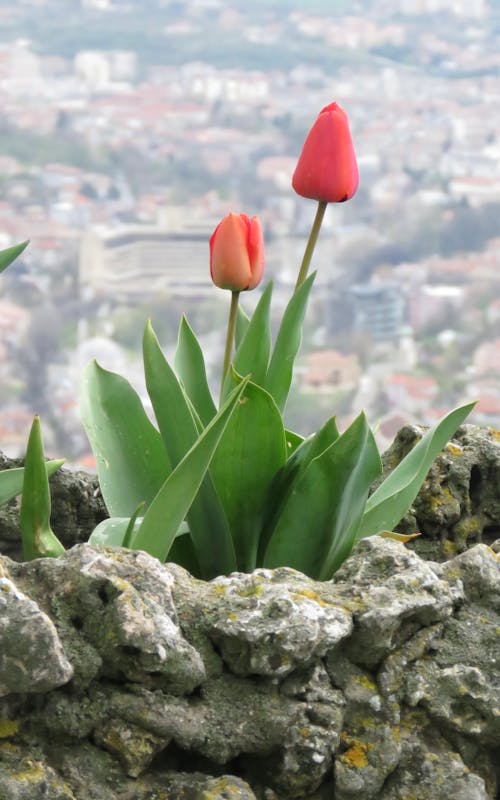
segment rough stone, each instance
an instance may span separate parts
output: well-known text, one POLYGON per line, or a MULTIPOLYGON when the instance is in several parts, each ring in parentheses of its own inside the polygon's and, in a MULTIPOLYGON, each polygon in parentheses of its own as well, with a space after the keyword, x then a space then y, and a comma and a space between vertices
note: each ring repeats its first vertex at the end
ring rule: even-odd
POLYGON ((303 587, 303 576, 287 568, 275 571, 259 569, 250 575, 236 573, 226 578, 222 577, 212 583, 212 587, 218 598, 215 612, 212 608, 207 617, 207 633, 219 650, 224 661, 234 674, 243 675, 257 674, 281 677, 323 655, 352 632, 352 617, 348 610, 322 597, 311 587, 303 587))
MULTIPOLYGON (((493 800, 497 799, 500 738, 499 653, 500 626, 498 545, 478 545, 444 563, 427 562, 397 542, 373 536, 359 545, 331 582, 318 583, 291 569, 263 570, 202 583, 176 565, 164 565, 142 552, 78 545, 58 559, 43 559, 24 564, 0 556, 3 608, 0 630, 27 630, 21 675, 5 660, 4 696, 0 696, 0 800, 188 800, 295 800, 493 800), (47 653, 58 654, 59 672, 46 661, 47 653)), ((0 665, 7 652, 0 647, 0 665)))
POLYGON ((15 692, 44 692, 63 684, 70 680, 73 674, 72 666, 66 658, 54 624, 35 602, 20 591, 9 577, 4 574, 0 563, 0 697, 15 692))
MULTIPOLYGON (((500 481, 500 430, 466 424, 460 426, 446 447, 435 460, 420 490, 411 510, 397 528, 404 532, 419 532, 423 535, 410 543, 409 547, 424 557, 439 561, 446 559, 478 543, 491 544, 500 534, 500 493, 498 489, 500 481)), ((425 432, 425 427, 408 425, 400 430, 391 446, 383 455, 384 475, 390 472, 412 448, 425 432)))
POLYGON ((424 562, 414 553, 394 541, 375 536, 363 540, 358 546, 356 557, 348 559, 335 574, 334 587, 335 593, 353 613, 354 625, 352 634, 346 642, 345 651, 352 661, 370 668, 375 667, 388 653, 422 627, 431 625, 450 616, 457 598, 458 588, 441 579, 429 563, 424 562))
POLYGON ((382 788, 378 800, 457 800, 487 800, 493 796, 488 793, 484 780, 467 767, 460 756, 439 732, 434 725, 428 723, 425 716, 418 713, 403 716, 400 727, 401 745, 401 756, 397 767, 382 788))
POLYGON ((125 679, 163 688, 174 693, 190 692, 203 680, 205 673, 202 660, 196 650, 185 640, 179 627, 171 592, 174 578, 163 569, 157 560, 140 551, 134 551, 130 558, 124 558, 116 551, 99 552, 86 545, 78 545, 60 559, 41 559, 22 565, 11 562, 10 573, 53 617, 55 624, 75 665, 75 679, 83 685, 99 675, 117 679, 125 679))

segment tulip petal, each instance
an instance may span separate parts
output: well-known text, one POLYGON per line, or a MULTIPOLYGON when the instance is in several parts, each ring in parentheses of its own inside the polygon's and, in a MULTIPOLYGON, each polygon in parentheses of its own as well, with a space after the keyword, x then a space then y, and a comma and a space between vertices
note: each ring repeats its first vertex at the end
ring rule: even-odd
POLYGON ((325 202, 342 202, 352 197, 358 188, 359 176, 356 158, 350 134, 347 115, 339 105, 333 102, 322 110, 306 138, 292 181, 292 185, 295 191, 302 196, 325 202))
POLYGON ((251 280, 247 288, 252 289, 256 287, 261 281, 264 273, 264 244, 262 230, 258 218, 254 216, 248 223, 247 238, 247 246, 252 275, 251 280))
POLYGON ((212 280, 220 288, 236 291, 246 290, 250 284, 252 276, 249 256, 247 248, 247 225, 240 215, 232 213, 225 217, 217 227, 210 240, 210 265, 212 280))

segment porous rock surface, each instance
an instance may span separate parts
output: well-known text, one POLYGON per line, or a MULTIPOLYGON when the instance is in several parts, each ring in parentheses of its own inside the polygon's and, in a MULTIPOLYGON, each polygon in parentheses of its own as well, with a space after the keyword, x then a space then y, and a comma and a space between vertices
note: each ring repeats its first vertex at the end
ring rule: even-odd
MULTIPOLYGON (((500 430, 468 424, 460 426, 450 441, 435 460, 420 490, 411 510, 396 529, 405 532, 418 532, 422 535, 410 543, 409 547, 424 558, 442 561, 478 543, 490 544, 500 537, 500 430)), ((384 474, 388 474, 412 448, 426 431, 425 427, 408 425, 400 430, 391 446, 383 455, 384 474)))
POLYGON ((442 564, 428 562, 395 541, 375 537, 362 541, 331 582, 318 583, 291 569, 263 570, 200 582, 176 565, 164 565, 142 552, 77 545, 60 558, 21 563, 0 556, 0 799, 8 800, 282 800, 297 798, 322 800, 493 800, 498 797, 500 752, 500 588, 499 543, 493 548, 480 544, 442 564))

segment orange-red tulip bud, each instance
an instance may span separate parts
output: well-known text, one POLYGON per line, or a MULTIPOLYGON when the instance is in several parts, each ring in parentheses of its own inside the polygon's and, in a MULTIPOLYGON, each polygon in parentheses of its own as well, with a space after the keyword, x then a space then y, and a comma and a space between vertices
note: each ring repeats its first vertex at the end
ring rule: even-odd
POLYGON ((295 191, 301 196, 325 202, 342 202, 352 197, 358 188, 359 176, 356 158, 351 138, 347 115, 337 103, 332 103, 321 110, 306 139, 293 176, 292 185, 295 191))
POLYGON ((243 291, 253 289, 259 284, 263 276, 264 268, 264 248, 263 237, 260 223, 257 217, 250 218, 244 214, 229 213, 219 224, 210 238, 210 272, 214 284, 220 288, 236 291, 243 291))

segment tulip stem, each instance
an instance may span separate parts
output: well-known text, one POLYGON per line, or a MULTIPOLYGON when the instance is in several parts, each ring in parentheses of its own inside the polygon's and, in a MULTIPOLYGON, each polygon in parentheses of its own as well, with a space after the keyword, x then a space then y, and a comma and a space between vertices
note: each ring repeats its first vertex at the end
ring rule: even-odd
POLYGON ((327 201, 319 201, 315 216, 309 236, 294 291, 298 289, 306 279, 312 257, 327 205, 327 201))
POLYGON ((231 298, 231 302, 227 329, 223 368, 221 383, 220 400, 222 403, 225 380, 230 367, 236 325, 238 305, 240 292, 238 291, 232 291, 231 298))

